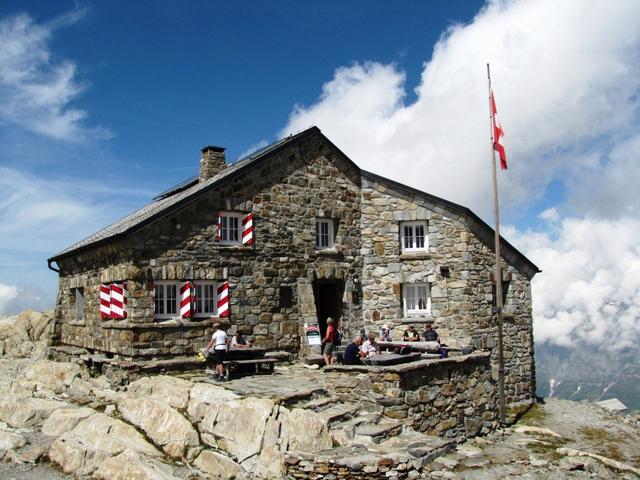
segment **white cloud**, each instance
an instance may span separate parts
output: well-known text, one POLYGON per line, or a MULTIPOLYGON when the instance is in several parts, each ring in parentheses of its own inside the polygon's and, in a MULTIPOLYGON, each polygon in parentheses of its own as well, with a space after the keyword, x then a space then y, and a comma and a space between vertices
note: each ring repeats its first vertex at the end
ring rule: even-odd
POLYGON ((544 271, 532 281, 535 341, 553 343, 564 346, 574 346, 587 343, 592 348, 604 347, 614 350, 640 345, 640 273, 640 220, 627 218, 614 220, 566 218, 550 232, 528 232, 518 233, 511 229, 512 240, 544 271))
POLYGON ((82 10, 78 10, 45 24, 36 24, 29 15, 23 14, 0 19, 0 111, 0 122, 17 125, 28 130, 60 140, 80 142, 90 139, 110 137, 111 133, 106 129, 99 127, 90 128, 85 125, 86 111, 70 107, 70 103, 80 95, 86 86, 77 80, 75 63, 67 60, 57 62, 52 59, 49 43, 54 30, 78 21, 83 15, 82 10))
POLYGON ((240 154, 238 155, 237 160, 241 159, 265 147, 270 143, 263 139, 258 142, 252 145, 240 154))
POLYGON ((4 284, 0 282, 0 314, 8 313, 10 304, 18 297, 18 289, 14 286, 4 284))
POLYGON ((512 228, 504 228, 507 237, 544 270, 533 281, 535 340, 571 346, 582 345, 622 348, 640 345, 640 253, 637 240, 640 236, 640 201, 635 193, 639 184, 640 118, 640 1, 617 1, 493 0, 467 25, 454 25, 444 34, 423 70, 415 101, 406 102, 405 74, 395 65, 364 63, 338 68, 315 104, 295 107, 282 133, 292 133, 316 124, 361 167, 461 203, 487 218, 492 207, 490 174, 486 63, 490 61, 501 122, 505 130, 510 169, 499 177, 503 204, 516 213, 520 205, 530 212, 542 199, 539 218, 547 222, 540 231, 519 232, 512 228), (555 207, 548 208, 547 194, 554 195, 555 207))
MULTIPOLYGON (((296 106, 283 133, 291 133, 316 124, 362 167, 467 205, 482 215, 491 211, 486 62, 491 62, 500 117, 505 131, 510 170, 500 178, 505 204, 514 205, 540 197, 551 180, 606 161, 606 154, 611 141, 629 136, 635 129, 639 104, 640 70, 640 3, 633 1, 608 2, 536 0, 536 1, 492 1, 470 24, 453 26, 436 46, 431 60, 425 64, 415 103, 405 104, 404 74, 396 66, 367 63, 338 68, 316 103, 307 107, 296 106)), ((578 193, 581 186, 571 184, 578 193)))

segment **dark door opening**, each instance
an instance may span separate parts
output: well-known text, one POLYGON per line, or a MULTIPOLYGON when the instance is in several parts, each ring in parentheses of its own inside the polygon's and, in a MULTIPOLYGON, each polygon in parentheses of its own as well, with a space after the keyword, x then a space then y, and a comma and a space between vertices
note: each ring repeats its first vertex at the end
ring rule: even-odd
POLYGON ((317 280, 314 284, 314 292, 318 321, 322 338, 324 338, 326 331, 328 316, 335 320, 334 326, 338 329, 342 313, 342 301, 344 286, 343 281, 329 280, 317 280))

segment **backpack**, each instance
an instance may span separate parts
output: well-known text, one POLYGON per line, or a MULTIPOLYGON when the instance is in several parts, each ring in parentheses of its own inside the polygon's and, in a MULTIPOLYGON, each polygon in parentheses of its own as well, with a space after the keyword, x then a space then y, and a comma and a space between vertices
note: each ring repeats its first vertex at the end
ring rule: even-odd
POLYGON ((334 344, 337 346, 341 344, 343 339, 343 334, 341 330, 337 329, 336 330, 334 336, 334 344))

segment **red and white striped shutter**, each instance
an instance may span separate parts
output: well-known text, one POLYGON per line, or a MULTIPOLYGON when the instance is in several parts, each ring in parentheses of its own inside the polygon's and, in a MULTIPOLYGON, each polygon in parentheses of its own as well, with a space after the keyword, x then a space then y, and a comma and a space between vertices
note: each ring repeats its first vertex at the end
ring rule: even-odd
POLYGON ((126 318, 125 314, 126 316, 123 284, 119 283, 111 283, 111 318, 120 319, 126 318))
POLYGON ((127 282, 123 282, 122 284, 123 292, 123 313, 122 318, 126 319, 128 316, 128 286, 127 282))
POLYGON ((229 317, 229 284, 226 280, 219 285, 217 293, 217 312, 219 317, 229 317))
POLYGON ((221 238, 222 220, 222 212, 220 211, 216 211, 217 221, 215 229, 215 240, 220 242, 221 238))
POLYGON ((254 240, 253 215, 251 212, 242 218, 242 245, 252 245, 254 240))
POLYGON ((181 284, 180 289, 181 300, 180 301, 180 316, 183 318, 191 318, 193 314, 194 285, 188 281, 181 284))
POLYGON ((106 284, 100 284, 100 315, 102 319, 107 319, 111 318, 111 290, 110 285, 106 284))

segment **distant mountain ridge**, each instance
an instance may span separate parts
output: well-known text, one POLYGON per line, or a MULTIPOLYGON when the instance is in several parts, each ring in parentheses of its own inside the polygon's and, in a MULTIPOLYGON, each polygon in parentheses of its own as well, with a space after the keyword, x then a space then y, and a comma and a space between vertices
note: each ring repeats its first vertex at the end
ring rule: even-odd
POLYGON ((629 348, 616 351, 605 347, 597 348, 581 346, 573 348, 561 347, 543 343, 536 345, 535 352, 536 360, 537 394, 543 397, 554 397, 571 400, 585 400, 596 401, 617 398, 631 410, 640 410, 640 348, 629 348))

